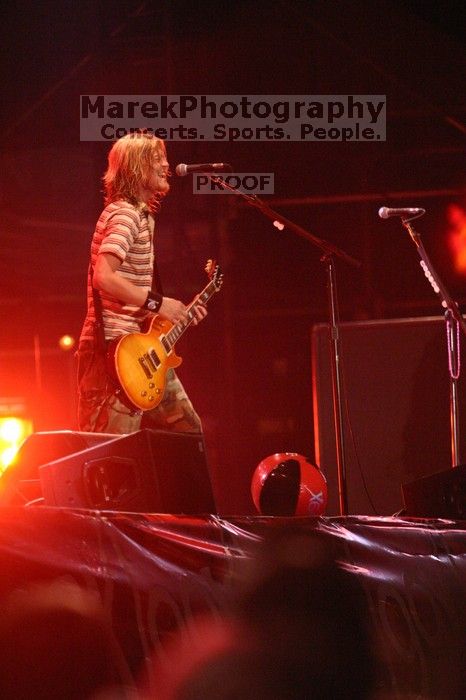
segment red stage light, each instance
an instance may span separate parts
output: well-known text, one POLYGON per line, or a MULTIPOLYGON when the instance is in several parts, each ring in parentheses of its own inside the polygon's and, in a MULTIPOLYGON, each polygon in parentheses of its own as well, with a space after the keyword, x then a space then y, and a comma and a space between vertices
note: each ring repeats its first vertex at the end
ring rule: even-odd
POLYGON ((65 334, 66 335, 61 336, 58 342, 60 348, 65 351, 69 350, 73 348, 75 344, 75 339, 73 336, 65 334))
POLYGON ((447 238, 449 247, 453 254, 453 262, 456 271, 461 274, 466 274, 466 210, 458 204, 450 203, 446 209, 446 215, 448 227, 447 230, 447 238))
POLYGON ((15 416, 0 416, 0 473, 4 471, 7 467, 13 463, 17 452, 24 439, 33 432, 33 428, 32 421, 26 418, 15 416))

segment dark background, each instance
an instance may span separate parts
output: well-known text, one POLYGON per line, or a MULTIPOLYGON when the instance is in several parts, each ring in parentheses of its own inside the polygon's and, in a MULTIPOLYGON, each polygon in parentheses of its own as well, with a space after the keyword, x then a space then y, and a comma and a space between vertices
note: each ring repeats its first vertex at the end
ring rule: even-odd
MULTIPOLYGON (((168 145, 170 163, 228 161, 237 172, 275 172, 275 196, 263 197, 285 215, 364 262, 360 270, 337 266, 342 321, 400 318, 441 314, 439 303, 419 268, 416 250, 397 220, 382 222, 376 214, 380 206, 424 206, 428 214, 417 225, 434 264, 455 297, 464 304, 466 280, 455 271, 447 237, 446 207, 453 201, 465 206, 466 105, 464 101, 465 59, 461 2, 444 3, 436 9, 417 2, 217 2, 198 4, 183 2, 50 2, 11 5, 2 16, 1 192, 0 323, 0 398, 23 397, 34 413, 36 430, 75 428, 74 354, 58 350, 57 340, 64 332, 78 337, 85 310, 85 283, 89 243, 102 203, 101 180, 109 144, 79 142, 79 94, 330 94, 387 94, 387 139, 385 143, 174 142, 168 145)), ((248 482, 259 460, 272 452, 296 451, 314 458, 310 337, 312 326, 327 319, 325 275, 318 249, 289 232, 278 232, 260 214, 232 198, 192 194, 192 178, 175 179, 157 222, 159 264, 167 293, 187 301, 203 286, 205 258, 218 257, 226 276, 222 292, 213 299, 208 320, 181 340, 178 350, 185 360, 179 374, 203 420, 219 502, 223 511, 252 513, 248 482)))

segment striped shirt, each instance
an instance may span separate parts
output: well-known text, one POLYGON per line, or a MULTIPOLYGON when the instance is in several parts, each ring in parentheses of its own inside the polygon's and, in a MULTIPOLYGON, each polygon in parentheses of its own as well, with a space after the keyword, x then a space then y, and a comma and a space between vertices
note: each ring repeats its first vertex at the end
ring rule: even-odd
MULTIPOLYGON (((91 265, 94 270, 98 253, 109 253, 115 255, 122 263, 115 273, 121 275, 135 285, 151 290, 154 258, 153 245, 153 219, 147 212, 124 200, 119 200, 109 204, 102 212, 97 222, 91 245, 91 265)), ((140 331, 143 320, 147 317, 148 312, 136 306, 122 302, 102 292, 98 292, 102 301, 102 311, 106 341, 123 334, 140 331)), ((95 321, 94 303, 90 276, 88 273, 87 290, 87 313, 79 341, 94 340, 93 329, 95 321)))

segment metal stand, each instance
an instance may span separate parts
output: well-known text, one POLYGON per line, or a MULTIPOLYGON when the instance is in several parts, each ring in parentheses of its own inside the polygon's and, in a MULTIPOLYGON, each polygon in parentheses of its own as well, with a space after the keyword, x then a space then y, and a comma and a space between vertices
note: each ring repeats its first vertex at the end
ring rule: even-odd
POLYGON ((458 392, 458 381, 460 374, 460 327, 466 335, 466 323, 459 310, 457 303, 453 300, 434 268, 422 243, 420 234, 414 230, 410 223, 411 219, 402 219, 402 223, 416 246, 421 259, 421 266, 433 289, 440 296, 443 309, 446 309, 445 314, 447 341, 448 363, 450 382, 450 418, 451 440, 451 460, 452 468, 459 466, 460 462, 460 438, 458 392))
POLYGON ((459 326, 458 322, 454 319, 450 309, 445 312, 446 329, 447 335, 448 360, 450 384, 450 415, 451 437, 451 449, 452 467, 457 467, 460 463, 460 445, 459 432, 460 434, 459 421, 458 381, 460 374, 460 339, 459 326))
POLYGON ((331 368, 334 422, 339 498, 340 514, 345 516, 348 512, 348 503, 346 479, 346 464, 343 425, 343 401, 342 397, 341 354, 339 324, 339 313, 334 260, 331 255, 325 255, 321 260, 326 264, 327 272, 327 285, 329 308, 331 343, 332 348, 331 355, 331 368))
POLYGON ((222 178, 210 175, 212 181, 242 197, 251 206, 260 210, 265 217, 272 221, 273 225, 281 231, 286 228, 312 243, 323 252, 322 262, 326 264, 327 272, 331 343, 332 390, 335 431, 337 467, 339 490, 340 515, 348 515, 348 503, 346 481, 346 471, 343 429, 343 411, 341 365, 341 352, 339 332, 339 318, 334 258, 338 258, 350 265, 357 268, 361 266, 361 262, 350 256, 338 247, 319 238, 272 209, 264 202, 254 195, 247 195, 223 180, 222 178))

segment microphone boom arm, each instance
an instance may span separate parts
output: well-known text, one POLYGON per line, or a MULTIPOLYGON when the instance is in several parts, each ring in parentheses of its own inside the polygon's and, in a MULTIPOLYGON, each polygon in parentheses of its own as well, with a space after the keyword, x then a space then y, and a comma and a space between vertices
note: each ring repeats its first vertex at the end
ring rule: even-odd
POLYGON ((402 219, 402 224, 408 232, 416 247, 422 262, 424 263, 423 268, 437 294, 442 298, 442 306, 450 311, 452 315, 460 325, 466 335, 466 322, 461 313, 456 302, 452 298, 433 266, 429 258, 422 241, 421 236, 410 224, 410 220, 402 219), (435 283, 436 289, 432 283, 435 283))
POLYGON ((325 256, 333 255, 343 260, 351 266, 358 268, 361 266, 361 261, 349 255, 340 248, 316 236, 272 209, 262 200, 255 195, 248 195, 242 192, 237 188, 226 182, 221 178, 217 176, 207 175, 212 181, 240 196, 251 206, 261 211, 263 215, 270 219, 274 225, 282 230, 284 228, 288 228, 298 235, 306 239, 322 250, 325 256))
POLYGON ((442 306, 445 310, 445 317, 447 337, 448 362, 450 382, 450 419, 451 441, 451 455, 452 469, 460 465, 460 435, 458 389, 458 381, 460 374, 460 355, 459 326, 466 335, 466 322, 461 313, 458 306, 449 293, 433 266, 422 242, 420 234, 411 226, 410 219, 402 219, 402 224, 408 232, 418 251, 421 261, 421 265, 434 290, 442 300, 442 306), (456 321, 455 325, 452 320, 456 321))
POLYGON ((243 198, 249 206, 256 208, 280 230, 287 228, 310 242, 321 250, 323 254, 319 260, 326 266, 329 313, 329 328, 330 360, 332 384, 333 411, 335 434, 335 444, 340 516, 348 515, 348 500, 346 478, 346 461, 343 426, 343 410, 344 404, 342 394, 343 386, 341 364, 342 360, 341 343, 339 328, 339 312, 334 258, 338 257, 349 265, 359 269, 361 262, 334 245, 316 236, 272 209, 268 205, 255 195, 248 195, 242 192, 219 177, 209 175, 211 180, 243 198))

